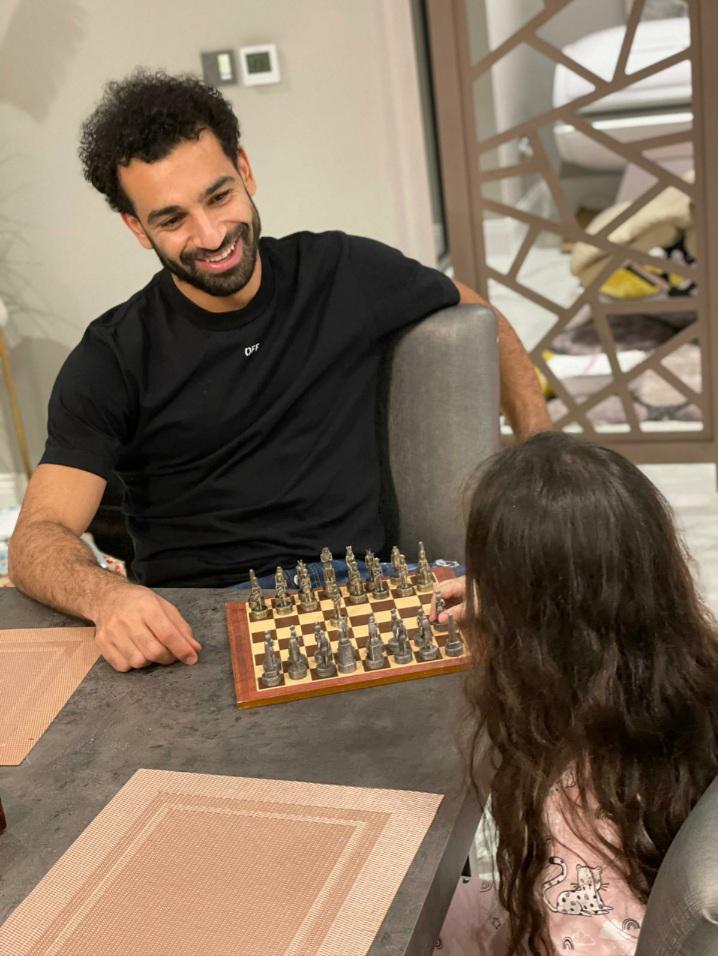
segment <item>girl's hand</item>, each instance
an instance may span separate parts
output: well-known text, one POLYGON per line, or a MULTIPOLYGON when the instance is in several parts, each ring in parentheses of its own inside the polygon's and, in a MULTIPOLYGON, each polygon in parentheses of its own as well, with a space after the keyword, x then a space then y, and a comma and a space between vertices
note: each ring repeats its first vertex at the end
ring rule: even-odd
MULTIPOLYGON (((439 582, 437 587, 446 602, 446 610, 438 617, 439 623, 447 623, 449 610, 456 624, 460 624, 465 617, 466 609, 465 603, 466 591, 466 576, 458 577, 439 582)), ((436 620, 435 597, 433 597, 430 610, 429 619, 432 621, 436 620)))

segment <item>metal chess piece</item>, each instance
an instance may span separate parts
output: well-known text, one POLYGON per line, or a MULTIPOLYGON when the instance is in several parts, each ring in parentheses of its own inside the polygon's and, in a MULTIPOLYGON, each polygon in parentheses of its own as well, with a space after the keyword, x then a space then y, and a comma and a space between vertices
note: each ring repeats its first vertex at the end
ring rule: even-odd
POLYGON ((341 621, 345 615, 342 612, 342 601, 340 593, 337 593, 332 596, 333 608, 330 614, 329 620, 337 627, 340 627, 341 621))
POLYGON ((308 664, 307 657, 301 651, 295 629, 292 626, 289 643, 287 671, 288 675, 291 680, 300 680, 307 676, 308 669, 308 664))
POLYGON ((376 629, 372 634, 371 626, 366 649, 365 665, 367 669, 372 670, 383 668, 388 664, 383 643, 376 629))
POLYGON ((308 580, 302 584, 299 597, 300 608, 304 612, 311 612, 319 609, 319 601, 315 592, 308 580))
POLYGON ((287 591, 287 586, 286 577, 282 568, 278 567, 276 572, 275 579, 276 583, 274 605, 277 616, 284 616, 293 612, 294 608, 294 604, 291 596, 287 591))
POLYGON ((373 567, 371 573, 371 591, 374 598, 378 600, 387 600, 390 596, 389 586, 383 576, 380 559, 375 558, 373 562, 373 567))
POLYGON ((464 655, 465 647, 457 628, 451 613, 448 613, 448 637, 444 647, 444 654, 448 657, 458 657, 464 655))
POLYGON ((432 661, 440 658, 440 651, 438 646, 434 640, 431 626, 426 616, 422 624, 422 641, 418 651, 419 656, 422 661, 432 661))
POLYGON ((406 561, 403 555, 400 555, 399 566, 399 577, 398 582, 395 587, 398 594, 402 597, 406 597, 415 593, 415 589, 411 582, 406 561))
POLYGON ((400 551, 397 545, 394 545, 391 550, 391 558, 390 558, 393 568, 393 573, 391 576, 391 583, 394 587, 398 584, 400 576, 400 551))
POLYGON ((441 592, 437 588, 434 592, 435 600, 435 606, 436 620, 434 624, 435 629, 443 631, 447 629, 447 624, 443 623, 438 620, 440 614, 444 612, 446 608, 446 602, 441 592))
POLYGON ((427 557, 423 542, 420 541, 417 566, 417 571, 415 581, 417 592, 424 592, 433 590, 434 586, 434 582, 433 577, 427 557))
POLYGON ((358 570, 354 568, 349 568, 349 578, 347 600, 353 605, 365 603, 367 599, 365 587, 358 570))
POLYGON ((272 632, 266 631, 264 640, 265 650, 263 664, 263 672, 260 678, 260 682, 263 687, 269 688, 281 685, 283 681, 281 666, 281 660, 274 650, 272 632))
POLYGON ((340 637, 337 648, 337 664, 339 672, 344 674, 356 671, 356 659, 355 650, 351 640, 349 627, 347 618, 343 618, 340 628, 340 637))
POLYGON ((394 659, 397 664, 406 664, 414 661, 414 654, 411 647, 405 627, 402 625, 402 631, 398 632, 396 648, 393 652, 394 659))
POLYGON ((426 614, 423 609, 423 607, 419 607, 416 617, 416 621, 418 629, 414 637, 415 642, 419 645, 421 645, 423 638, 424 622, 428 620, 426 614))
POLYGON ((251 589, 249 598, 250 620, 255 621, 265 619, 271 615, 271 609, 263 595, 254 571, 250 569, 249 576, 251 589))
POLYGON ((325 632, 321 630, 320 641, 315 653, 316 671, 318 677, 323 678, 336 676, 337 670, 330 643, 325 632))
POLYGON ((398 612, 396 608, 392 608, 391 613, 392 636, 387 643, 387 649, 392 655, 395 652, 398 640, 398 630, 401 624, 398 612))

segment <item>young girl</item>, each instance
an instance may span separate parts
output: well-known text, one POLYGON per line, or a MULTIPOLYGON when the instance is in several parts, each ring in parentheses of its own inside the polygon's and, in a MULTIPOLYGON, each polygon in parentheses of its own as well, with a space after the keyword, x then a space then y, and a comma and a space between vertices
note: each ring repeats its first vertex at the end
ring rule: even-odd
MULTIPOLYGON (((718 638, 714 622, 697 595, 667 504, 649 480, 620 454, 563 434, 545 433, 500 454, 484 467, 472 500, 467 532, 466 606, 457 606, 475 663, 467 681, 473 784, 481 790, 475 759, 487 737, 494 758, 489 811, 497 842, 495 881, 490 871, 458 887, 441 935, 442 956, 552 954, 569 950, 599 956, 630 956, 634 951, 646 902, 660 863, 677 831, 718 770, 718 638)), ((460 582, 443 586, 446 598, 459 600, 460 582)))

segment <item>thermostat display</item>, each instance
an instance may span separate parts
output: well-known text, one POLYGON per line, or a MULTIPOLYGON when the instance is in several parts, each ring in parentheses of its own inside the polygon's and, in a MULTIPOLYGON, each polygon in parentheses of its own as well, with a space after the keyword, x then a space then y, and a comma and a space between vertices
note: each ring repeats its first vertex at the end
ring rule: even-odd
POLYGON ((280 78, 277 49, 275 44, 267 44, 239 48, 242 81, 246 85, 259 85, 279 82, 280 78))

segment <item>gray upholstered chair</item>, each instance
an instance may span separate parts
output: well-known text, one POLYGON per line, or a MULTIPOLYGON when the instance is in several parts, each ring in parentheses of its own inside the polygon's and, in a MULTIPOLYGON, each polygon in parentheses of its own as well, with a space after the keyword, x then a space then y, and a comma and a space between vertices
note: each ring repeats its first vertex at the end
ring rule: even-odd
POLYGON ((380 377, 378 401, 378 438, 382 467, 382 514, 387 532, 387 547, 396 542, 409 560, 415 559, 418 541, 423 539, 430 559, 441 557, 463 561, 465 521, 465 489, 478 465, 499 448, 499 366, 496 316, 490 309, 472 304, 442 310, 400 334, 388 351, 380 377))
POLYGON ((698 802, 674 839, 662 863, 649 899, 638 941, 636 956, 716 956, 718 952, 718 779, 716 779, 698 802))

